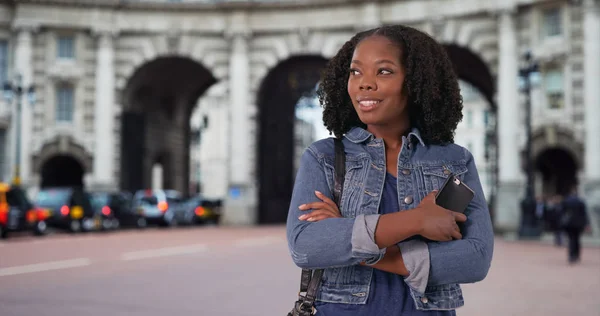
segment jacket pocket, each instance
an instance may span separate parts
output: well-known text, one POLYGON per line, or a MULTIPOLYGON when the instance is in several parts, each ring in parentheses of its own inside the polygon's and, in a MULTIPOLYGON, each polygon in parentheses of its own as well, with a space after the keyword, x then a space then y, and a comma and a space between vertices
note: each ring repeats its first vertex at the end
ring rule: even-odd
POLYGON ((449 164, 426 166, 422 166, 423 182, 425 186, 426 192, 423 192, 425 195, 434 190, 439 190, 448 177, 453 174, 462 181, 464 177, 464 175, 468 170, 465 163, 447 163, 449 164))

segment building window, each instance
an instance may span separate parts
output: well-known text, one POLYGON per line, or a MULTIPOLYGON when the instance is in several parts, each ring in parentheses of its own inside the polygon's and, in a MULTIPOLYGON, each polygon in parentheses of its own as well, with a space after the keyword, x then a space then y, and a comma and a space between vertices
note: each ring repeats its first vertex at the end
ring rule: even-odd
POLYGON ((74 98, 74 90, 72 86, 66 85, 62 85, 57 88, 56 118, 56 122, 73 122, 74 98))
POLYGON ((562 109, 564 106, 564 92, 563 75, 562 71, 557 68, 547 70, 544 75, 544 84, 547 101, 549 109, 562 109))
POLYGON ((8 61, 8 41, 4 40, 0 40, 0 84, 5 84, 3 83, 7 81, 8 61))
POLYGON ((561 12, 560 8, 552 8, 543 11, 543 16, 542 33, 543 37, 551 37, 560 36, 562 33, 562 25, 561 12))
POLYGON ((59 59, 74 59, 75 57, 75 41, 73 36, 60 36, 58 37, 57 46, 57 55, 59 59))

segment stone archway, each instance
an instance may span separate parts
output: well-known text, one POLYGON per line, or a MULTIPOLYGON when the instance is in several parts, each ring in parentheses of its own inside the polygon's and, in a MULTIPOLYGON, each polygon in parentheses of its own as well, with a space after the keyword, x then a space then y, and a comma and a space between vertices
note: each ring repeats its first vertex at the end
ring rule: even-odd
POLYGON ((261 84, 258 95, 259 119, 257 172, 259 183, 259 223, 281 223, 285 222, 293 188, 294 174, 294 153, 295 107, 301 96, 314 90, 315 85, 319 82, 321 71, 325 67, 327 60, 319 56, 297 56, 285 60, 271 70, 261 84))
POLYGON ((188 193, 189 183, 190 117, 199 97, 216 82, 215 77, 201 64, 189 58, 174 56, 157 58, 139 67, 129 79, 123 93, 123 102, 124 110, 122 114, 121 131, 121 174, 120 185, 123 190, 134 191, 151 187, 152 169, 155 157, 164 152, 168 152, 169 159, 163 166, 165 171, 164 176, 165 189, 173 189, 188 193))
MULTIPOLYGON (((557 195, 564 195, 569 194, 572 188, 578 185, 577 172, 583 167, 583 159, 584 147, 580 142, 576 141, 574 133, 569 129, 555 125, 549 125, 536 129, 532 135, 532 154, 533 164, 536 170, 536 182, 539 189, 538 192, 546 196, 557 195)), ((524 170, 525 164, 524 156, 521 163, 524 170)))
POLYGON ((481 57, 468 48, 460 46, 456 44, 443 44, 446 51, 454 66, 455 72, 459 78, 469 83, 478 89, 484 97, 489 103, 492 110, 496 111, 496 105, 494 98, 496 91, 496 83, 488 66, 481 57))
POLYGON ((34 172, 39 172, 40 176, 40 188, 51 187, 84 187, 84 175, 92 172, 93 162, 93 156, 86 151, 84 147, 76 143, 72 137, 68 136, 59 136, 54 139, 44 144, 39 153, 33 156, 33 166, 34 172))

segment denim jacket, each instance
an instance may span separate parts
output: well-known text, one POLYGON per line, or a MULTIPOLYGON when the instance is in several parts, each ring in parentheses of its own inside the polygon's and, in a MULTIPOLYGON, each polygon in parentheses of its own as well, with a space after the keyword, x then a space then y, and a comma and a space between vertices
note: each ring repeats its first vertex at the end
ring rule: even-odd
MULTIPOLYGON (((331 138, 318 141, 309 146, 303 154, 296 178, 287 221, 288 246, 293 260, 298 267, 312 269, 325 268, 317 301, 352 304, 365 304, 370 289, 373 267, 358 265, 365 261, 369 266, 376 263, 385 255, 385 249, 379 249, 374 240, 374 234, 379 218, 378 211, 385 179, 386 167, 384 142, 362 128, 354 127, 343 138, 346 154, 346 174, 340 210, 343 218, 331 218, 316 222, 299 221, 298 217, 306 212, 298 209, 299 205, 318 201, 314 191, 319 191, 332 198, 334 178, 334 142, 331 138)), ((403 144, 397 161, 398 167, 397 183, 399 203, 402 210, 414 209, 428 193, 439 188, 450 173, 454 174, 476 192, 465 213, 468 218, 462 229, 463 239, 446 242, 425 241, 421 239, 413 239, 399 243, 404 262, 410 274, 405 280, 411 290, 411 295, 418 310, 451 310, 465 305, 459 283, 474 283, 484 279, 490 267, 493 250, 493 232, 489 212, 472 154, 463 147, 453 144, 442 146, 424 144, 417 129, 413 129, 407 137, 403 137, 403 144)))

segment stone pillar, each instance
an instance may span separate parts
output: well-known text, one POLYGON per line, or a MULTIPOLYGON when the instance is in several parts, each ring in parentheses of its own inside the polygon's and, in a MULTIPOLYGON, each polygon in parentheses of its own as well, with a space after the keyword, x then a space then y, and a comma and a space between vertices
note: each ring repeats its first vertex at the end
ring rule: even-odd
POLYGON ((517 229, 520 217, 520 200, 523 195, 523 176, 521 171, 519 154, 521 149, 521 143, 519 139, 519 133, 521 126, 518 82, 518 60, 517 35, 513 10, 501 10, 499 16, 498 33, 499 43, 498 95, 498 130, 499 152, 499 182, 498 193, 495 210, 496 228, 513 231, 517 229))
POLYGON ((584 93, 585 115, 585 163, 584 167, 585 177, 585 198, 587 199, 589 211, 593 229, 596 236, 600 237, 600 169, 598 165, 600 161, 600 126, 598 122, 600 119, 600 1, 596 0, 587 0, 584 4, 584 19, 583 23, 584 39, 584 93))
POLYGON ((250 152, 249 117, 249 108, 250 104, 249 93, 250 69, 248 41, 249 33, 247 29, 247 18, 244 12, 234 12, 231 18, 231 25, 227 37, 230 41, 229 80, 230 108, 230 144, 229 181, 229 191, 226 199, 225 212, 223 216, 223 222, 227 224, 244 225, 249 225, 256 222, 256 205, 252 205, 251 201, 255 199, 251 175, 253 169, 250 152))
POLYGON ((108 32, 103 32, 98 34, 97 40, 96 73, 96 82, 94 119, 95 148, 93 169, 95 186, 105 188, 115 187, 116 183, 114 180, 114 153, 115 149, 114 136, 114 119, 115 97, 114 93, 115 87, 114 53, 113 42, 113 34, 108 32))
POLYGON ((362 20, 360 26, 361 30, 366 30, 374 28, 381 26, 381 21, 380 4, 376 2, 368 2, 362 5, 361 16, 362 20))
MULTIPOLYGON (((21 83, 25 90, 22 96, 21 103, 21 117, 13 117, 13 120, 21 120, 20 131, 15 131, 14 136, 17 137, 16 133, 20 133, 20 170, 21 182, 24 187, 30 187, 34 185, 31 181, 31 152, 32 142, 31 144, 33 126, 32 107, 35 105, 30 103, 28 98, 27 89, 33 85, 33 69, 32 65, 33 43, 32 35, 34 30, 32 27, 19 27, 17 37, 15 51, 15 74, 20 75, 22 79, 21 83)), ((14 170, 15 166, 13 163, 11 177, 14 175, 14 170)), ((39 86, 36 93, 41 93, 39 86)), ((11 143, 16 147, 16 140, 11 143)), ((11 160, 16 162, 16 157, 11 160)), ((15 152, 14 146, 12 152, 15 152)))

